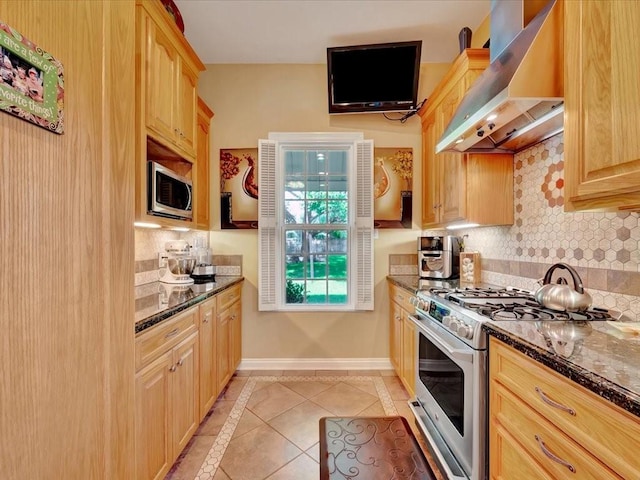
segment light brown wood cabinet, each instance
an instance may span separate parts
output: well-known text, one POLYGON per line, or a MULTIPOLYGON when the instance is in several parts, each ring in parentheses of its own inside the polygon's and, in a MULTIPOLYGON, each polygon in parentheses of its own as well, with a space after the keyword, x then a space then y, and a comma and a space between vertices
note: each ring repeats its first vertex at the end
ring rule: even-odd
POLYGON ((218 391, 222 391, 235 371, 241 360, 241 294, 242 282, 220 293, 217 297, 217 347, 216 351, 217 365, 217 373, 218 391))
POLYGON ((159 1, 139 0, 137 5, 139 34, 139 41, 144 42, 140 50, 142 56, 140 78, 146 87, 144 96, 145 110, 145 122, 148 133, 159 143, 175 151, 184 158, 195 162, 196 154, 196 127, 197 87, 198 73, 205 69, 196 55, 162 7, 159 1))
POLYGON ((135 414, 135 440, 136 478, 140 480, 165 478, 164 477, 199 425, 199 345, 197 324, 198 308, 194 307, 156 326, 144 331, 136 337, 135 414))
POLYGON ((241 296, 242 282, 210 298, 199 305, 200 332, 200 418, 204 417, 214 404, 217 397, 227 384, 236 370, 241 360, 241 296))
POLYGON ((631 1, 582 1, 564 1, 565 97, 564 135, 565 185, 565 210, 608 210, 623 209, 640 210, 640 140, 637 133, 637 126, 640 122, 640 111, 637 107, 640 103, 640 51, 631 39, 637 38, 637 27, 640 22, 640 3, 631 1))
POLYGON ((216 297, 211 297, 199 305, 199 317, 200 325, 199 329, 200 351, 200 418, 202 419, 212 407, 219 393, 217 381, 217 364, 216 351, 217 345, 216 314, 216 309, 217 301, 216 297))
POLYGON ((416 332, 413 324, 408 317, 415 310, 409 301, 412 293, 388 281, 389 295, 391 300, 390 309, 390 360, 398 376, 411 396, 415 395, 415 364, 416 360, 415 356, 416 332))
POLYGON ((455 60, 450 70, 436 87, 419 113, 422 123, 423 172, 422 177, 422 228, 441 227, 456 223, 476 223, 482 225, 508 225, 513 223, 513 154, 467 154, 444 152, 439 154, 435 153, 436 144, 466 92, 475 80, 489 64, 489 49, 467 49, 455 60))
POLYGON ((638 418, 493 337, 489 345, 490 385, 490 417, 489 426, 490 478, 495 479, 527 478, 562 479, 613 479, 640 478, 640 422, 638 418))
MULTIPOLYGON (((149 215, 147 211, 147 160, 153 160, 166 166, 197 183, 198 138, 199 134, 197 85, 199 73, 204 70, 204 66, 160 2, 156 0, 136 0, 136 207, 136 221, 150 222, 166 226, 195 226, 201 220, 197 217, 193 222, 149 215)), ((201 205, 202 225, 207 221, 208 212, 201 205)), ((194 205, 194 215, 198 207, 194 205)))
POLYGON ((197 229, 210 230, 210 144, 210 124, 213 113, 202 99, 198 97, 197 132, 197 139, 196 172, 194 178, 194 190, 195 194, 194 209, 194 224, 197 229))

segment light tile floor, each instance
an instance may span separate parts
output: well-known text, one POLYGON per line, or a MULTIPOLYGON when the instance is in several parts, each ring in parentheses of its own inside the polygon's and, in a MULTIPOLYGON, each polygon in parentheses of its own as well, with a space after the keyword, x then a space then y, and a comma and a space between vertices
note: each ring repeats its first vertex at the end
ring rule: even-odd
MULTIPOLYGON (((403 415, 415 430, 415 424, 407 403, 409 396, 394 371, 238 371, 231 380, 165 479, 172 480, 317 480, 319 476, 319 443, 318 422, 322 416, 368 416, 403 415)), ((430 456, 426 454, 428 460, 432 463, 430 456)))

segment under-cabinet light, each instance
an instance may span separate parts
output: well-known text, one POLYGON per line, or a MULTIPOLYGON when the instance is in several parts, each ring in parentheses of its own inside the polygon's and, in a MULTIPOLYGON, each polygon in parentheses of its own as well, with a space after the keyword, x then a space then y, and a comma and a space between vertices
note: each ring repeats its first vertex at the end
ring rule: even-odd
POLYGON ((463 224, 455 224, 447 226, 446 229, 451 230, 453 230, 465 228, 470 228, 479 226, 479 224, 475 223, 465 223, 463 224))
POLYGON ((186 227, 172 227, 171 230, 176 231, 182 232, 186 232, 190 231, 190 229, 186 227))
POLYGON ((486 119, 487 121, 491 121, 496 119, 497 118, 497 114, 493 114, 489 115, 486 119))
POLYGON ((136 227, 147 228, 161 228, 161 225, 153 223, 141 222, 134 222, 134 226, 136 227))

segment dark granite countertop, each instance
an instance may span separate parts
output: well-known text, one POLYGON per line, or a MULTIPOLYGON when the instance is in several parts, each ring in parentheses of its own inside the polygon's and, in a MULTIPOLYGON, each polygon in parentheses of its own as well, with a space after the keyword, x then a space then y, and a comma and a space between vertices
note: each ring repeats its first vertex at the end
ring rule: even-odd
POLYGON ((181 311, 185 310, 230 287, 244 280, 243 276, 223 276, 217 275, 214 282, 188 285, 168 284, 156 282, 139 286, 135 288, 136 307, 135 312, 135 333, 137 334, 149 328, 181 311))
MULTIPOLYGON (((495 321, 491 320, 483 325, 485 331, 555 371, 581 385, 635 415, 640 416, 640 334, 622 331, 614 322, 601 321, 583 322, 573 322, 495 321), (579 338, 572 341, 568 338, 579 338)), ((633 327, 639 324, 626 324, 633 327)))
POLYGON ((456 288, 460 286, 459 279, 447 280, 432 280, 420 278, 419 276, 409 275, 388 275, 387 278, 390 282, 405 289, 410 291, 415 294, 418 290, 436 287, 456 288))
MULTIPOLYGON (((609 322, 603 321, 581 322, 570 322, 496 321, 490 320, 482 326, 489 334, 501 340, 534 359, 635 415, 640 416, 640 323, 609 322), (583 338, 573 341, 568 340, 569 333, 583 338)), ((386 276, 389 281, 414 293, 421 289, 431 286, 442 286, 443 281, 425 281, 416 276, 399 276, 386 276)), ((448 287, 459 287, 458 280, 450 281, 448 287)))

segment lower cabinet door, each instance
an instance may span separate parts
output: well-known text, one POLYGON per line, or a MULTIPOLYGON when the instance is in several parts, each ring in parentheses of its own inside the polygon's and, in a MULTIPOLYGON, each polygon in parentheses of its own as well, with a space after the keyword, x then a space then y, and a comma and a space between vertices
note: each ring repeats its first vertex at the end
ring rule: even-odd
POLYGON ((415 346, 416 342, 416 331, 413 323, 407 317, 406 312, 403 316, 402 329, 402 380, 411 397, 415 396, 415 377, 416 373, 415 369, 416 363, 416 350, 415 346))
POLYGON ((200 322, 199 342, 200 346, 200 418, 204 418, 213 405, 217 397, 218 392, 216 378, 216 358, 215 354, 216 344, 216 298, 214 297, 202 303, 199 308, 200 322))
POLYGON ((170 420, 170 378, 173 361, 173 352, 168 351, 138 373, 135 380, 136 396, 135 442, 136 448, 136 480, 152 480, 164 478, 172 464, 170 420))
POLYGON ((223 390, 231 376, 230 353, 230 345, 231 311, 227 310, 219 313, 218 312, 216 337, 217 379, 217 389, 219 393, 223 390))
POLYGON ((230 330, 231 338, 231 374, 235 372, 241 361, 242 351, 241 319, 241 302, 236 302, 232 308, 233 312, 231 318, 231 326, 230 330))
POLYGON ((174 348, 173 353, 174 364, 170 379, 172 400, 171 407, 171 418, 173 426, 173 441, 174 449, 172 462, 179 455, 199 426, 199 387, 198 338, 197 332, 184 340, 174 348))

